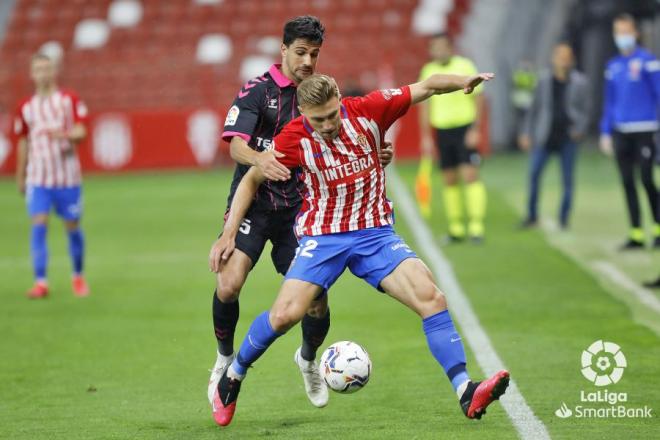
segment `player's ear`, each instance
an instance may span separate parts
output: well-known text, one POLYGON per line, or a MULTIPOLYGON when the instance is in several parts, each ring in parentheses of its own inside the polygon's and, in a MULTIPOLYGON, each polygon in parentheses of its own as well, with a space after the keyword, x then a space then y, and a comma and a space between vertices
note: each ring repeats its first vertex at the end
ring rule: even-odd
POLYGON ((282 42, 280 50, 281 52, 281 56, 284 58, 286 55, 286 51, 287 53, 288 47, 283 43, 282 42))

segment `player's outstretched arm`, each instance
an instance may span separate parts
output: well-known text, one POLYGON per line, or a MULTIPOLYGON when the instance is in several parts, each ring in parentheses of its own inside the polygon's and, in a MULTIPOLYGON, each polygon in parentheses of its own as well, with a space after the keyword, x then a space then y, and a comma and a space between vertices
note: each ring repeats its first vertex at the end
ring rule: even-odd
POLYGON ((258 167, 251 167, 249 171, 244 175, 234 195, 227 219, 221 236, 212 246, 209 256, 209 266, 210 270, 217 273, 220 269, 221 265, 227 260, 233 252, 235 245, 235 238, 243 219, 253 200, 259 186, 266 178, 258 167))
POLYGON ((416 104, 425 100, 434 95, 453 92, 461 89, 465 94, 469 94, 480 84, 485 81, 488 81, 494 78, 494 73, 480 73, 472 76, 455 75, 435 74, 423 81, 410 85, 411 99, 412 104, 416 104))

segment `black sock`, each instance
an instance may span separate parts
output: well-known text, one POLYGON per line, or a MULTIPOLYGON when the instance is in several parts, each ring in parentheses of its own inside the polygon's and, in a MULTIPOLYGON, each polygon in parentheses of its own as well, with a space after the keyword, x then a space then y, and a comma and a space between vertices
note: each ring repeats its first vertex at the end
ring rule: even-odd
POLYGON ((317 349, 322 345, 329 330, 330 324, 330 312, 329 308, 325 316, 321 318, 316 318, 306 314, 303 318, 301 324, 303 339, 301 351, 301 357, 308 361, 313 361, 316 356, 317 349))
POLYGON ((225 356, 231 355, 233 351, 234 334, 239 316, 239 300, 231 303, 223 303, 218 298, 216 292, 213 293, 213 318, 215 334, 218 344, 218 349, 219 353, 225 356))

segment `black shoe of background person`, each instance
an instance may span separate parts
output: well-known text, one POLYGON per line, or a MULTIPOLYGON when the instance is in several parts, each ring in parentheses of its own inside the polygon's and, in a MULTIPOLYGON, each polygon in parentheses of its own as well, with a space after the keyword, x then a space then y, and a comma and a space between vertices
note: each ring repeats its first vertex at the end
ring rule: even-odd
POLYGON ((659 276, 656 280, 642 283, 644 287, 651 288, 660 288, 660 278, 659 276))
POLYGON ((518 229, 521 230, 536 228, 538 225, 537 221, 527 218, 519 224, 518 229))
POLYGON ((471 244, 476 245, 483 245, 484 243, 484 236, 478 236, 474 235, 476 236, 470 236, 470 238, 469 239, 471 244))
POLYGON ((447 234, 440 239, 440 243, 442 247, 448 245, 461 243, 465 241, 465 237, 457 236, 449 234, 447 234))
POLYGON ((656 236, 653 242, 653 248, 658 249, 660 249, 660 236, 656 236))
POLYGON ((645 242, 631 239, 628 239, 624 244, 619 247, 619 250, 622 251, 633 250, 637 250, 644 249, 644 243, 645 242))

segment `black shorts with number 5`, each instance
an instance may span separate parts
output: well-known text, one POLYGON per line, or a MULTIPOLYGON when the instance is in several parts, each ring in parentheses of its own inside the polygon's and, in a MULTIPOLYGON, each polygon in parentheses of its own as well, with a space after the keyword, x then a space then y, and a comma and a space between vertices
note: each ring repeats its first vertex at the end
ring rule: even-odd
POLYGON ((272 244, 271 258, 277 272, 282 274, 286 273, 294 257, 298 242, 294 232, 295 219, 299 211, 299 206, 280 210, 264 210, 253 205, 248 211, 238 231, 235 242, 236 248, 243 252, 252 260, 253 266, 257 263, 263 251, 266 242, 270 240, 272 244))

